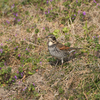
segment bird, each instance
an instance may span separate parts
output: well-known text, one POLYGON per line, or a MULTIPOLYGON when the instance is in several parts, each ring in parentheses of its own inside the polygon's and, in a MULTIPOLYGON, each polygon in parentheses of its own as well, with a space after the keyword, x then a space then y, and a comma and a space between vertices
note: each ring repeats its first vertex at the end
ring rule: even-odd
POLYGON ((54 57, 55 57, 60 60, 61 60, 62 65, 63 64, 65 59, 66 59, 71 56, 69 55, 71 54, 75 54, 75 53, 78 49, 82 49, 80 48, 75 48, 66 46, 62 44, 57 41, 55 35, 51 34, 50 34, 47 36, 46 37, 48 40, 47 44, 48 46, 48 50, 50 54, 54 57))

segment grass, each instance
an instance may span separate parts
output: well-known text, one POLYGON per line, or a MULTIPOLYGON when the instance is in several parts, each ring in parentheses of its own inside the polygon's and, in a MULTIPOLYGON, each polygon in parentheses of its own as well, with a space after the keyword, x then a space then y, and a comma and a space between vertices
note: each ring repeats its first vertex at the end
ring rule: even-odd
MULTIPOLYGON (((100 36, 99 31, 100 22, 99 18, 100 10, 100 5, 99 0, 65 0, 67 1, 61 0, 26 0, 21 2, 21 0, 13 0, 12 2, 9 0, 1 0, 0 3, 0 61, 0 88, 6 89, 6 91, 10 91, 10 96, 8 93, 6 98, 17 100, 17 99, 22 100, 24 99, 27 100, 33 99, 36 100, 42 99, 47 100, 47 98, 51 100, 55 99, 56 100, 61 100, 59 99, 68 100, 99 100, 100 98, 100 58, 100 54, 98 50, 100 49, 100 36), (79 57, 79 54, 74 54, 76 55, 75 59, 68 61, 62 66, 59 63, 56 67, 53 65, 56 63, 57 59, 50 56, 50 54, 48 53, 46 36, 52 33, 58 38, 58 41, 68 46, 73 47, 83 48, 82 52, 83 56, 79 57), (13 95, 11 91, 14 91, 15 91, 13 95), (51 62, 55 63, 52 65, 51 62)), ((4 99, 3 97, 0 98, 4 99)))

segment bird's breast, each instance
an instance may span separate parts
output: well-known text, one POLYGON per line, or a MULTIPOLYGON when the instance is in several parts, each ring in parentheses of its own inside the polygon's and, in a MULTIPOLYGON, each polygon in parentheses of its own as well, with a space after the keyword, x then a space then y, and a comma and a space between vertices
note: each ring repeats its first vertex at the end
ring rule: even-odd
POLYGON ((67 54, 63 51, 59 49, 54 45, 52 46, 48 46, 48 49, 51 55, 59 59, 64 58, 68 57, 67 56, 67 54))

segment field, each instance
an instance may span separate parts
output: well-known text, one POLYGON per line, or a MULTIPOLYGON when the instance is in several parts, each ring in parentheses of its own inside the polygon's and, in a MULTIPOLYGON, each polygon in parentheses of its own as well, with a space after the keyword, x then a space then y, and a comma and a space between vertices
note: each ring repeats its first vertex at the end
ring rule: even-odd
POLYGON ((98 0, 0 0, 0 100, 100 100, 100 1, 98 0), (57 59, 51 56, 48 51, 47 40, 45 37, 51 33, 54 34, 59 42, 69 47, 82 48, 81 55, 76 53, 76 57, 67 61, 62 65, 59 62, 56 66, 57 59))

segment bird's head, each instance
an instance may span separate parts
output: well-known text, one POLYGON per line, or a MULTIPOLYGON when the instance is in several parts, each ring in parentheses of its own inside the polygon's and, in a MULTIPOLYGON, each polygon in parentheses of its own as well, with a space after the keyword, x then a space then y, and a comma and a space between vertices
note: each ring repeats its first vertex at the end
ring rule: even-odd
POLYGON ((48 39, 48 46, 51 46, 57 43, 56 38, 53 34, 51 34, 45 37, 48 39))

